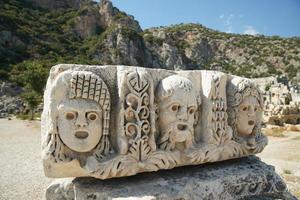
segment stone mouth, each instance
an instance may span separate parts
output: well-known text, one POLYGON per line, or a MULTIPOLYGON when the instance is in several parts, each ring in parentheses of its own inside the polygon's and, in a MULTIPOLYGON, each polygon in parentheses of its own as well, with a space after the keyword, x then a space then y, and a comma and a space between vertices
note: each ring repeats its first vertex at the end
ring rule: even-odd
POLYGON ((256 145, 252 142, 247 142, 247 147, 251 149, 255 149, 256 145))
POLYGON ((87 131, 76 131, 75 136, 75 137, 79 139, 83 139, 87 138, 89 134, 88 133, 87 131))
POLYGON ((181 131, 184 131, 188 129, 188 125, 180 123, 180 124, 177 125, 177 129, 181 131))
POLYGON ((248 121, 248 125, 252 126, 252 124, 253 126, 255 122, 253 120, 249 120, 251 121, 248 121))

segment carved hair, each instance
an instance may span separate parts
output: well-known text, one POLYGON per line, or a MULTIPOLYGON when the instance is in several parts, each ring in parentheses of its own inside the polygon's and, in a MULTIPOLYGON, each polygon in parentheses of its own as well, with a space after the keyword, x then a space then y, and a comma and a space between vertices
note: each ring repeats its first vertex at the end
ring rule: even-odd
MULTIPOLYGON (((201 99, 200 94, 192 87, 194 87, 192 81, 184 77, 177 75, 172 75, 167 77, 162 80, 161 81, 157 87, 156 92, 156 99, 158 103, 158 104, 166 99, 172 96, 176 90, 181 89, 187 92, 191 92, 195 93, 197 105, 197 109, 200 109, 199 108, 201 103, 201 99)), ((161 132, 159 137, 158 140, 158 145, 159 145, 161 149, 168 150, 173 150, 175 147, 175 141, 173 137, 170 132, 166 131, 167 132, 161 132)), ((195 118, 194 125, 196 125, 198 121, 199 115, 199 114, 198 110, 197 110, 195 114, 195 118)), ((194 133, 191 133, 191 140, 194 141, 194 133)), ((188 98, 190 97, 185 97, 188 98)))
MULTIPOLYGON (((109 153, 110 149, 109 134, 110 105, 110 94, 108 89, 106 85, 102 79, 98 76, 90 72, 80 71, 71 72, 64 72, 55 82, 55 87, 51 90, 53 96, 58 87, 62 87, 67 84, 67 88, 70 88, 69 98, 72 99, 77 99, 77 98, 93 100, 99 104, 102 111, 102 118, 103 122, 102 135, 99 142, 93 151, 94 156, 98 159, 100 159, 104 156, 109 153)), ((52 99, 50 106, 50 129, 48 132, 47 146, 48 146, 47 154, 53 155, 55 162, 61 161, 66 162, 72 159, 65 155, 65 144, 61 140, 58 133, 57 120, 58 112, 57 107, 63 99, 56 100, 52 99)), ((60 98, 66 98, 65 96, 60 98)))
MULTIPOLYGON (((237 127, 236 129, 238 108, 240 104, 241 104, 245 97, 252 96, 254 96, 257 100, 259 104, 261 109, 263 109, 263 98, 261 93, 257 86, 251 81, 248 79, 234 78, 227 86, 228 95, 228 99, 227 103, 228 107, 228 123, 232 128, 233 132, 233 136, 235 140, 239 141, 240 138, 237 133, 237 127)), ((259 121, 254 127, 251 134, 253 136, 259 137, 261 134, 261 125, 259 121)))
POLYGON ((103 115, 103 135, 108 135, 109 133, 109 123, 110 99, 110 95, 107 87, 103 80, 98 76, 94 74, 87 72, 76 72, 72 73, 71 85, 70 96, 69 94, 70 99, 82 98, 83 99, 89 99, 97 102, 100 106, 104 114, 103 115))
MULTIPOLYGON (((193 90, 193 83, 188 79, 184 77, 177 75, 172 75, 168 77, 163 79, 158 86, 156 90, 156 97, 158 101, 159 102, 168 97, 172 96, 175 90, 182 89, 187 92, 196 92, 194 91, 193 90)), ((197 95, 197 102, 200 106, 201 102, 201 99, 199 95, 197 95)))

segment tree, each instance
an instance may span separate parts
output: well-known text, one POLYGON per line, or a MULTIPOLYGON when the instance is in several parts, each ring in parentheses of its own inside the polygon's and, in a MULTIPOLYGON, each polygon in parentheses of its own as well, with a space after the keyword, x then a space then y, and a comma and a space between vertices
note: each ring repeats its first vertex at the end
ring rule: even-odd
POLYGON ((29 119, 33 120, 34 118, 34 111, 37 106, 38 106, 41 101, 40 95, 38 94, 34 91, 27 91, 22 94, 22 98, 27 104, 30 110, 31 116, 31 118, 29 119))
POLYGON ((37 94, 41 95, 43 94, 43 90, 45 86, 47 77, 48 75, 48 68, 45 62, 36 60, 28 60, 30 61, 25 61, 19 64, 14 66, 12 76, 14 81, 21 84, 22 85, 27 89, 35 91, 37 94))
POLYGON ((31 61, 25 61, 20 64, 16 65, 14 68, 14 81, 19 83, 24 86, 25 90, 21 98, 25 101, 29 108, 31 113, 31 121, 34 117, 34 111, 39 104, 42 100, 43 90, 45 86, 47 77, 48 75, 48 69, 42 61, 35 60, 31 61))

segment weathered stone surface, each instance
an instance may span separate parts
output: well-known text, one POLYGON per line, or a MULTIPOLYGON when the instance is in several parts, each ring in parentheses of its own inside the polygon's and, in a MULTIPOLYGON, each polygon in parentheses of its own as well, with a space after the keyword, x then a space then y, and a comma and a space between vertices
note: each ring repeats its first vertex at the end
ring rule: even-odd
POLYGON ((282 180, 275 172, 273 167, 265 164, 256 157, 253 156, 244 158, 199 166, 190 166, 151 173, 145 173, 130 177, 105 180, 99 180, 91 178, 62 179, 49 187, 47 194, 55 188, 56 188, 55 196, 47 195, 47 200, 64 199, 66 192, 76 200, 82 200, 123 199, 157 199, 166 200, 164 199, 199 200, 203 199, 210 200, 231 200, 244 199, 267 200, 274 199, 297 200, 289 193, 285 184, 282 180))
POLYGON ((72 200, 75 198, 74 193, 74 186, 72 182, 73 179, 58 179, 54 181, 48 186, 48 187, 45 194, 46 199, 56 200, 72 200))
POLYGON ((261 132, 261 128, 263 101, 261 93, 251 80, 214 71, 174 71, 125 66, 57 65, 51 69, 44 97, 44 108, 42 116, 42 141, 44 169, 46 175, 53 178, 90 176, 101 179, 134 175, 138 173, 154 171, 188 165, 196 165, 252 155, 261 152, 267 143, 267 139, 261 132))

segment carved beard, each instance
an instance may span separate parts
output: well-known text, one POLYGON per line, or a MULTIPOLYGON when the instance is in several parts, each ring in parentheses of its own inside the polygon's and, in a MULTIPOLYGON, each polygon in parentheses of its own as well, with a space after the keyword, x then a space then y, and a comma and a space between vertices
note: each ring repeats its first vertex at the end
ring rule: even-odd
POLYGON ((172 150, 176 149, 183 150, 188 148, 193 145, 194 137, 194 131, 193 127, 186 123, 174 122, 173 122, 164 127, 161 128, 161 137, 160 137, 158 142, 159 146, 160 149, 167 150, 172 150))

